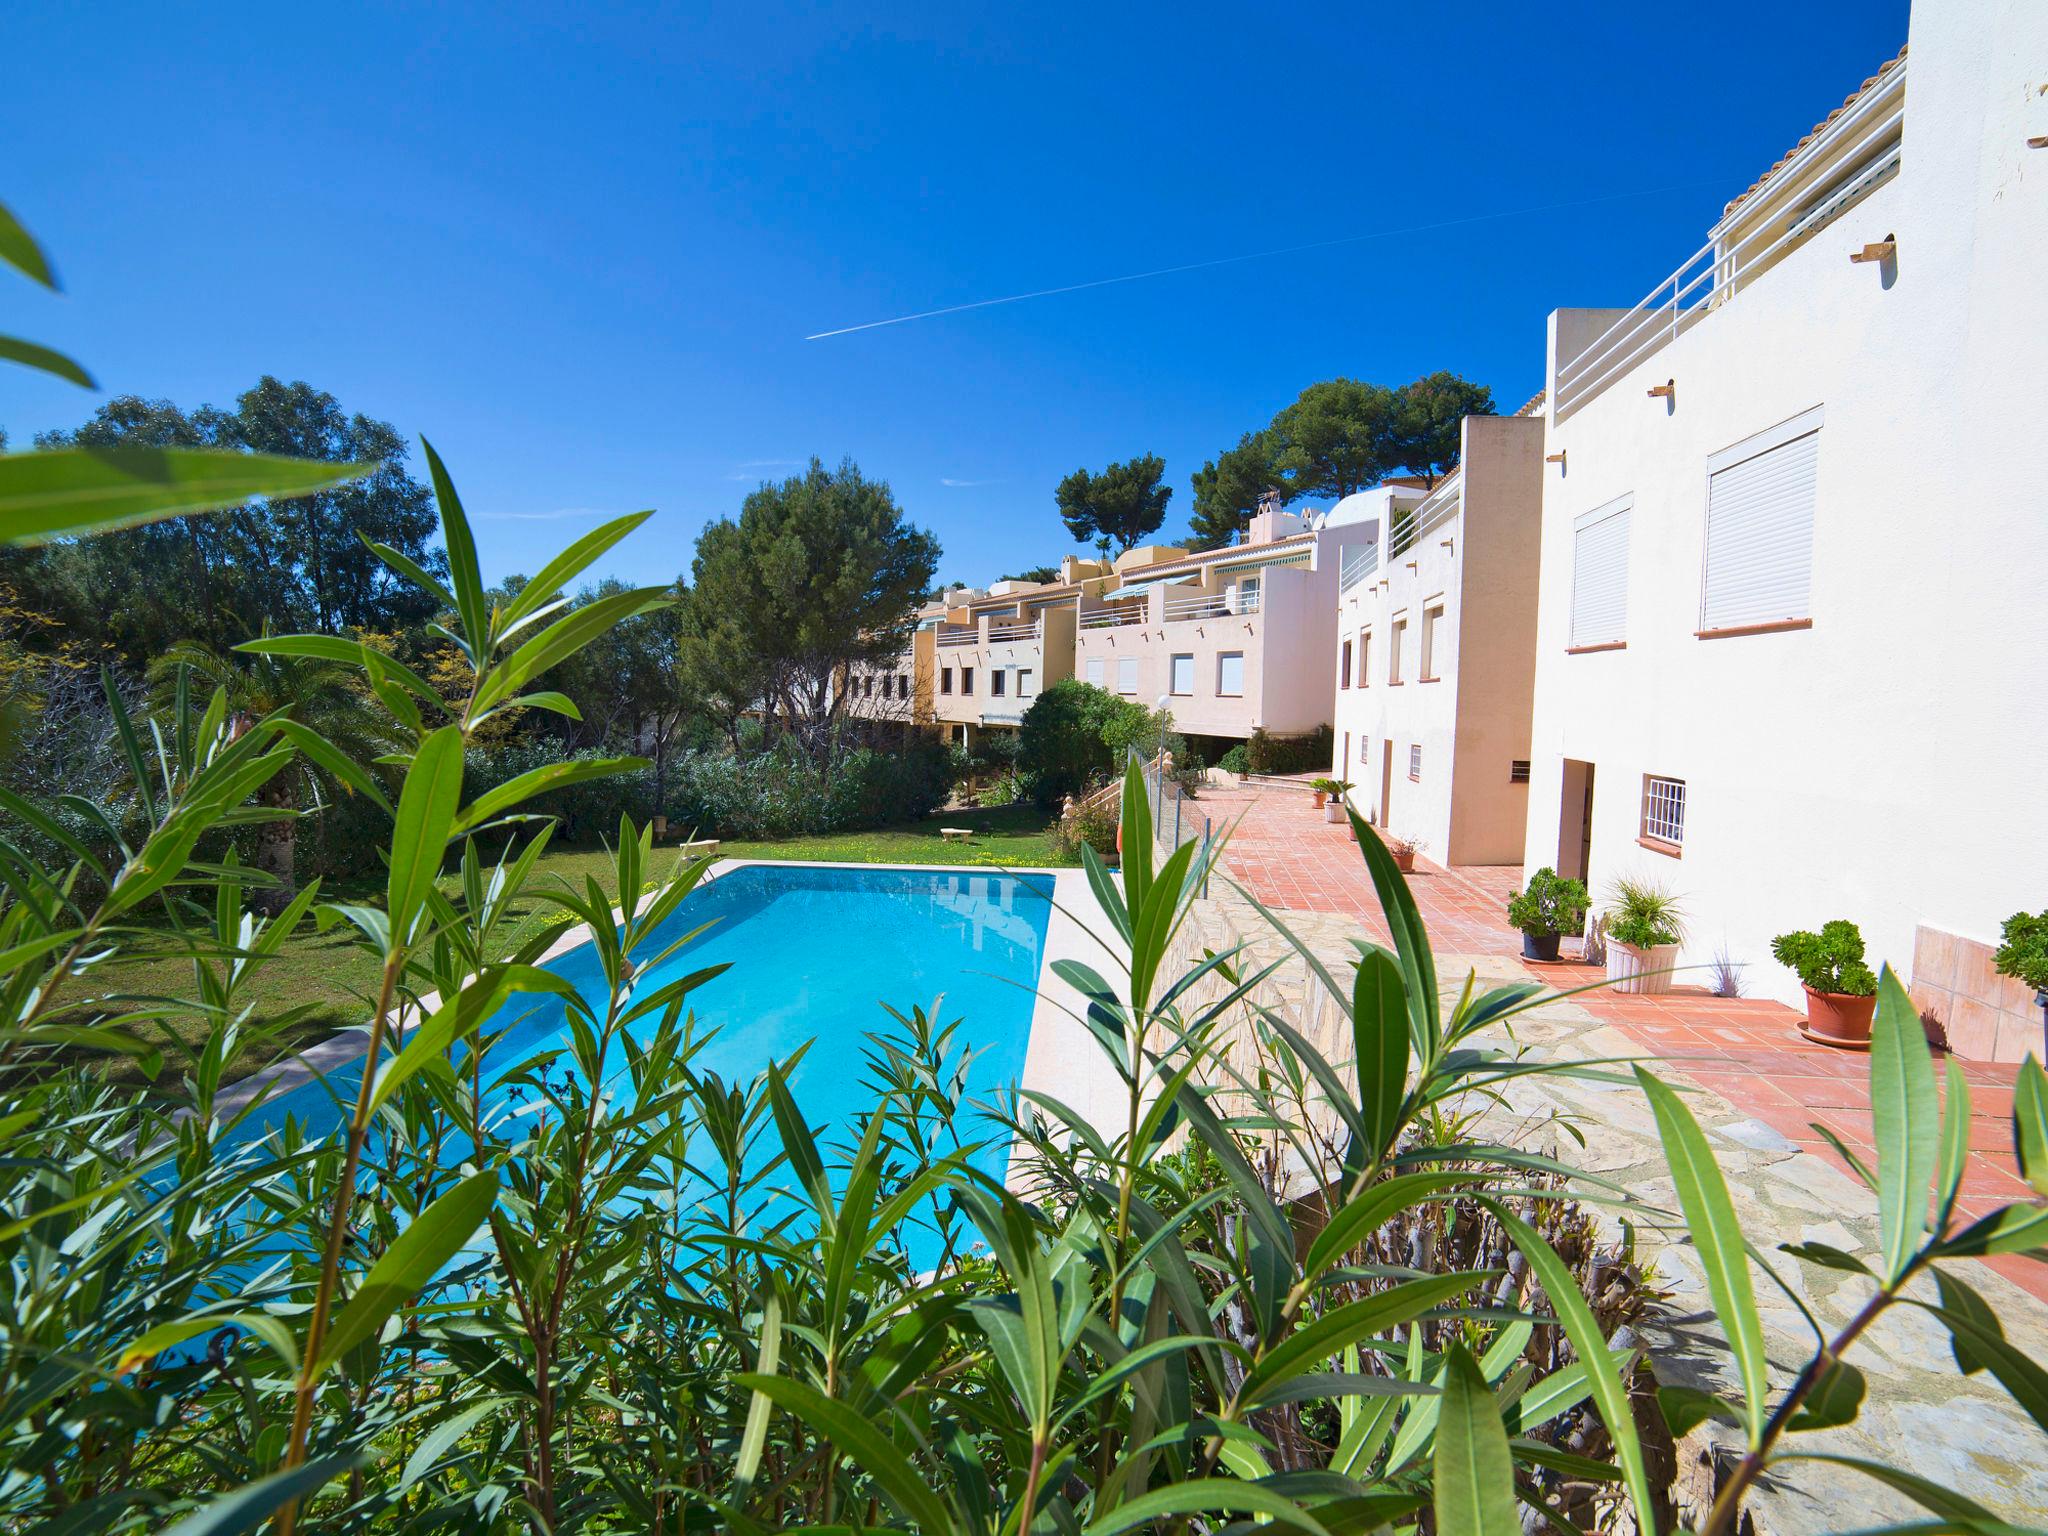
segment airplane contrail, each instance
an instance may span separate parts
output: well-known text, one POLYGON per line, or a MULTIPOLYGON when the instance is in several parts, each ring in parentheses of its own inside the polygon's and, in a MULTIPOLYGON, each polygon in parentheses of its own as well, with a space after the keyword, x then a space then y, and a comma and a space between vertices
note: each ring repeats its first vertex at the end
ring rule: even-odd
POLYGON ((813 341, 954 314, 1183 273, 1328 248, 1447 229, 1629 199, 1651 197, 1710 184, 1705 178, 1691 182, 1473 215, 1228 256, 948 306, 812 333, 803 339, 813 341))

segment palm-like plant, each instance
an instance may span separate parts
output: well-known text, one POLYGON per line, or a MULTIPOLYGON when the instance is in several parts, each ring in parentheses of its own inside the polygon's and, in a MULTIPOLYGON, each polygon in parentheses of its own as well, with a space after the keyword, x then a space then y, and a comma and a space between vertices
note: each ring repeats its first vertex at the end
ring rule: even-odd
MULTIPOLYGON (((161 705, 182 715, 195 674, 208 688, 226 689, 232 731, 280 714, 310 729, 352 762, 366 762, 392 749, 399 742, 386 715, 367 697, 360 670, 339 661, 319 657, 239 652, 223 655, 201 641, 176 642, 151 664, 148 675, 161 705)), ((326 775, 311 761, 303 759, 292 770, 267 782, 256 803, 278 815, 255 825, 250 863, 266 881, 250 891, 250 905, 261 914, 274 917, 296 895, 296 848, 299 816, 320 806, 323 778, 348 796, 355 792, 346 781, 326 775)))

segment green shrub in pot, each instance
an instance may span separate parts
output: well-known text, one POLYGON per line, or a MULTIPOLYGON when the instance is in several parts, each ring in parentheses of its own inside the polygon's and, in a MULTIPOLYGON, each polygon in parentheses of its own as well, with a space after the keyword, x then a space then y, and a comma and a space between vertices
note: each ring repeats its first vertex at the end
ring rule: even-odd
POLYGON ((1608 939, 1645 950, 1681 942, 1684 932, 1682 908, 1676 896, 1654 882, 1628 877, 1616 879, 1606 915, 1605 934, 1608 939))
POLYGON ((1559 875, 1552 869, 1544 866, 1531 876, 1526 887, 1507 901, 1508 920, 1525 935, 1525 950, 1541 951, 1534 958, 1555 958, 1558 937, 1564 932, 1576 932, 1582 927, 1589 904, 1588 891, 1580 881, 1559 875))
POLYGON ((2048 994, 2048 909, 2036 914, 2018 912, 2007 918, 2002 926, 2001 943, 1993 956, 1997 973, 2013 978, 2039 994, 2048 994))
POLYGON ((1825 923, 1818 932, 1800 930, 1778 935, 1772 942, 1772 954, 1779 962, 1794 970, 1807 990, 1825 995, 1871 997, 1877 992, 1877 977, 1865 961, 1865 943, 1856 923, 1839 919, 1825 923))

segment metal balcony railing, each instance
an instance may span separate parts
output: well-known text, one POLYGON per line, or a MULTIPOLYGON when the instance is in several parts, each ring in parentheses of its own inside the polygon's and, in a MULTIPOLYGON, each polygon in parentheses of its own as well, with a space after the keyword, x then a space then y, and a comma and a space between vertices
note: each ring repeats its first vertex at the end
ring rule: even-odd
POLYGON ((940 647, 972 645, 979 641, 979 633, 977 629, 967 628, 941 628, 938 632, 936 643, 940 647))
POLYGON ((1902 61, 1868 94, 1849 108, 1726 221, 1749 231, 1731 243, 1720 232, 1574 358, 1558 367, 1551 409, 1560 420, 1717 308, 1733 299, 1747 280, 1898 172, 1902 144, 1906 64, 1902 61), (1830 168, 1818 186, 1808 169, 1824 161, 1830 168))
POLYGON ((1260 590, 1255 588, 1169 598, 1164 603, 1164 615, 1167 622, 1255 614, 1259 611, 1260 590))
POLYGON ((1014 641, 1035 639, 1038 635, 1037 623, 1014 623, 1005 625, 991 625, 988 631, 988 640, 993 641, 1014 641))
POLYGON ((1415 546, 1425 536, 1436 531, 1456 515, 1461 506, 1461 481, 1452 481, 1441 485, 1412 510, 1393 513, 1386 549, 1386 561, 1390 564, 1415 546))
POLYGON ((1101 629, 1143 623, 1146 618, 1146 605, 1142 602, 1082 611, 1079 623, 1080 629, 1101 629))
POLYGON ((1365 582, 1378 568, 1379 546, 1375 543, 1347 550, 1340 566, 1340 592, 1347 591, 1365 582))

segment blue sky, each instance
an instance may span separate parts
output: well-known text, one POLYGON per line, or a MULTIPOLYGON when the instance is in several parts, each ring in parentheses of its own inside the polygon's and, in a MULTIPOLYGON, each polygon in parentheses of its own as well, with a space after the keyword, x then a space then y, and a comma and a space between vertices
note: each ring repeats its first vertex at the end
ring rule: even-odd
MULTIPOLYGON (((488 577, 529 569, 598 514, 654 506, 662 514, 614 558, 618 575, 658 580, 686 568, 697 529, 809 456, 854 457, 945 543, 944 578, 980 581, 1067 552, 1051 489, 1073 467, 1158 451, 1176 488, 1166 531, 1185 526, 1189 473, 1316 379, 1343 374, 1392 384, 1442 366, 1490 384, 1507 410, 1540 387, 1545 313, 1560 305, 1631 303, 1696 247, 1715 212, 1905 40, 1905 0, 1721 5, 1710 28, 1686 7, 1360 5, 987 8, 742 5, 712 9, 487 8, 78 6, 31 0, 10 9, 0 196, 42 237, 68 287, 61 300, 8 280, 0 327, 74 352, 110 391, 225 403, 263 372, 312 381, 358 409, 435 440, 477 521, 488 577), (1402 233, 807 342, 807 334, 939 306, 1385 230, 1402 233), (1598 204, 1454 223, 1590 198, 1598 204)), ((16 445, 87 416, 97 397, 12 369, 0 373, 0 421, 16 445)))

